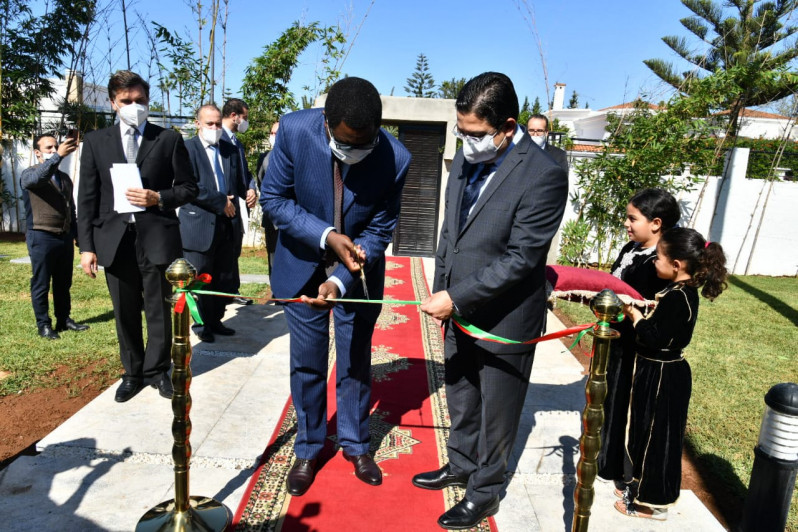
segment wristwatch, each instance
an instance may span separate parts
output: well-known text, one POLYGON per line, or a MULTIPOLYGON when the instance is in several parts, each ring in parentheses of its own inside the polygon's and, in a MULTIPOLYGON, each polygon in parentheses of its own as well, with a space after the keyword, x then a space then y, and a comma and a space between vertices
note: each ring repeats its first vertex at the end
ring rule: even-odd
POLYGON ((157 204, 159 209, 162 210, 164 209, 163 201, 162 196, 160 192, 158 192, 158 200, 157 204))

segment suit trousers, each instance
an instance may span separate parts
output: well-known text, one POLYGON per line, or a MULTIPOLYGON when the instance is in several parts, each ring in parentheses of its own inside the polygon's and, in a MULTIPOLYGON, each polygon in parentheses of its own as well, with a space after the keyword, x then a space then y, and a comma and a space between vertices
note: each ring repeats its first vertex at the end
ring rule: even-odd
POLYGON ((166 265, 154 265, 146 256, 143 247, 146 243, 141 242, 137 235, 134 224, 130 224, 120 242, 112 264, 105 268, 105 276, 112 302, 120 351, 121 362, 128 376, 143 378, 148 384, 170 369, 171 327, 170 305, 166 298, 172 294, 172 287, 165 277, 166 265), (141 317, 143 309, 147 327, 147 342, 144 346, 141 317))
POLYGON ((73 237, 69 234, 59 235, 45 231, 30 229, 27 235, 26 242, 31 260, 32 274, 30 283, 31 299, 37 326, 52 325, 49 315, 49 304, 48 297, 52 278, 52 284, 54 311, 57 323, 62 323, 70 316, 71 308, 70 290, 72 282, 74 252, 73 237))
MULTIPOLYGON (((336 366, 337 439, 339 445, 350 455, 368 454, 370 445, 369 426, 369 413, 371 398, 371 341, 375 324, 380 311, 378 305, 362 304, 338 304, 329 312, 314 310, 303 304, 286 304, 285 311, 290 334, 290 379, 291 393, 298 419, 296 440, 294 445, 296 456, 301 459, 314 459, 323 448, 327 433, 327 387, 329 344, 329 321, 331 312, 334 319, 336 366)), ((321 266, 300 293, 316 297, 318 286, 326 280, 321 266)))
POLYGON ((475 344, 474 340, 449 325, 445 337, 445 386, 451 423, 448 445, 448 459, 454 473, 470 475, 465 498, 476 504, 485 504, 498 495, 504 486, 507 467, 517 433, 534 357, 535 345, 526 353, 501 355, 491 353, 475 344))
MULTIPOLYGON (((236 293, 239 285, 239 279, 238 260, 241 248, 241 234, 236 234, 230 218, 223 216, 217 216, 215 226, 213 239, 210 248, 204 252, 184 250, 184 257, 194 266, 198 273, 207 273, 211 275, 211 283, 204 290, 217 291, 227 293, 236 293)), ((204 323, 211 326, 220 324, 224 314, 229 299, 222 296, 200 295, 197 303, 199 311, 204 323)))

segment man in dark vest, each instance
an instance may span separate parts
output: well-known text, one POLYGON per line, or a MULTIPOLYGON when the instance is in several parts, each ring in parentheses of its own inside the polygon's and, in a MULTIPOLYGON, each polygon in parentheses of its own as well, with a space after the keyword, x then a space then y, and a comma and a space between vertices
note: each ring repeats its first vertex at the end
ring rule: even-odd
POLYGON ((54 340, 60 338, 58 332, 63 330, 82 331, 89 329, 87 325, 77 323, 70 318, 71 305, 70 292, 72 277, 76 228, 76 215, 72 181, 67 174, 57 169, 61 160, 77 148, 77 138, 68 138, 59 147, 54 136, 43 135, 34 140, 34 153, 39 163, 23 171, 21 178, 22 194, 26 213, 27 231, 26 241, 32 265, 31 298, 39 334, 43 338, 54 340), (56 325, 54 330, 49 315, 48 296, 51 278, 56 325))

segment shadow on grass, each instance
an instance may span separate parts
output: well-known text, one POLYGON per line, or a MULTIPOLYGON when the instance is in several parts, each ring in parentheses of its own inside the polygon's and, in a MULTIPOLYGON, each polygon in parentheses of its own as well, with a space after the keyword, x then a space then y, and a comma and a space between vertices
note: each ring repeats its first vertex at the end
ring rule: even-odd
POLYGON ((741 522, 743 508, 747 491, 747 487, 734 471, 733 467, 727 460, 712 454, 699 454, 689 438, 685 439, 684 451, 689 454, 697 470, 713 499, 716 507, 720 512, 731 530, 736 530, 741 522))
POLYGON ((78 320, 82 323, 87 324, 99 323, 106 322, 114 320, 114 315, 113 311, 109 311, 86 319, 78 320))
POLYGON ((798 326, 798 311, 785 302, 768 293, 761 290, 741 280, 735 276, 729 276, 727 281, 731 284, 743 290, 767 305, 790 321, 793 325, 798 326))

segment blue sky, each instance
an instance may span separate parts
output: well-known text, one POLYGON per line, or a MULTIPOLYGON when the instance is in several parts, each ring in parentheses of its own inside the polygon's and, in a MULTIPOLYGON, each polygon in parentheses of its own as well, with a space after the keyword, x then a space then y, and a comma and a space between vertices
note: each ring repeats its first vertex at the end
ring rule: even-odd
MULTIPOLYGON (((566 103, 574 89, 579 95, 579 106, 597 109, 629 101, 641 92, 654 102, 668 97, 670 92, 641 62, 648 58, 676 59, 660 38, 665 35, 687 35, 678 20, 690 13, 678 0, 643 2, 636 0, 591 1, 473 0, 373 0, 304 0, 275 2, 264 0, 229 0, 227 86, 237 93, 247 64, 294 21, 318 21, 323 25, 350 25, 350 40, 372 4, 342 72, 371 80, 382 94, 405 95, 406 78, 412 74, 419 52, 427 56, 431 72, 437 83, 453 78, 470 77, 487 70, 505 72, 514 82, 521 101, 528 95, 531 103, 537 95, 545 106, 546 88, 541 60, 527 9, 533 10, 547 68, 551 94, 555 82, 566 83, 566 103)), ((139 12, 145 20, 154 20, 171 29, 191 31, 196 39, 196 27, 189 7, 181 0, 127 0, 129 25, 139 12)), ((299 99, 304 85, 312 85, 320 54, 319 46, 305 51, 291 86, 299 99)), ((92 42, 101 80, 106 79, 109 66, 107 37, 102 33, 92 42)), ((136 33, 133 55, 134 69, 145 74, 143 34, 136 33)), ((110 57, 113 69, 125 67, 123 40, 110 57)), ((118 9, 108 19, 115 40, 121 36, 121 14, 118 9)))

